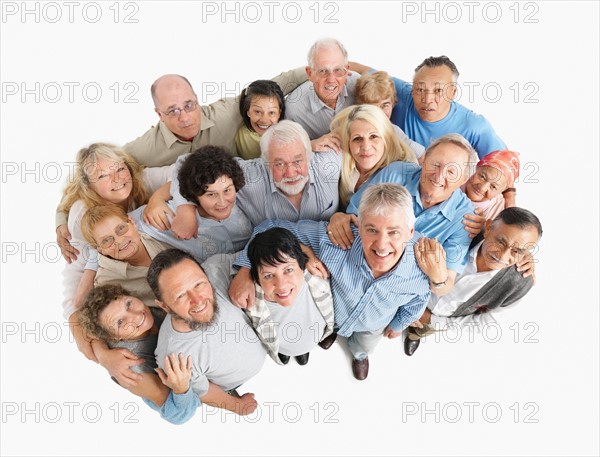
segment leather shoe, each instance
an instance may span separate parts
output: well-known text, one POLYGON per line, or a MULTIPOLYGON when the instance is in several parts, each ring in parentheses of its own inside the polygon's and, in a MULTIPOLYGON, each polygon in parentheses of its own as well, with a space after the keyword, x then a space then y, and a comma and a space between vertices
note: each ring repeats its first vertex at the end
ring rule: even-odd
POLYGON ((330 348, 332 346, 335 341, 337 337, 337 334, 335 331, 317 344, 323 349, 326 350, 330 348))
POLYGON ((418 348, 420 344, 420 338, 415 340, 413 340, 408 337, 406 337, 404 341, 404 351, 407 356, 411 356, 415 353, 418 348))
POLYGON ((278 356, 281 362, 285 365, 289 362, 290 358, 290 356, 284 355, 280 353, 278 353, 278 356))
POLYGON ((358 380, 363 380, 367 378, 369 369, 369 362, 368 357, 362 360, 353 359, 352 364, 352 368, 354 377, 358 380))
POLYGON ((309 353, 307 353, 297 356, 295 356, 295 360, 296 360, 298 364, 302 366, 307 364, 309 359, 309 353))

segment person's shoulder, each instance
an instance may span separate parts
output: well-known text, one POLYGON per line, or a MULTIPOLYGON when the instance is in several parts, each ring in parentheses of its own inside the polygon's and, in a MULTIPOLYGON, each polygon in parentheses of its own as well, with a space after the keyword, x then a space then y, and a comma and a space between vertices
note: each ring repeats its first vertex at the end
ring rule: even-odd
POLYGON ((477 113, 471 109, 457 102, 453 103, 454 110, 453 117, 464 119, 471 127, 476 126, 483 126, 490 125, 486 118, 482 115, 477 113))
POLYGON ((299 102, 303 100, 308 100, 308 96, 311 91, 314 91, 313 84, 311 81, 306 81, 295 89, 287 96, 285 101, 286 105, 286 112, 291 109, 300 108, 299 102))
POLYGON ((473 213, 475 209, 475 207, 473 203, 462 190, 456 189, 451 196, 451 200, 454 207, 458 213, 466 214, 473 213))

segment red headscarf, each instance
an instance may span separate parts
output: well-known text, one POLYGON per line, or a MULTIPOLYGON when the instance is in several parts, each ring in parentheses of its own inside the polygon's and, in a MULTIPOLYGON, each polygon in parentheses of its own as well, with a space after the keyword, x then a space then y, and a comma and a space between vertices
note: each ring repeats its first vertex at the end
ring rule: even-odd
POLYGON ((485 166, 494 168, 502 172, 507 181, 507 187, 513 187, 514 181, 518 178, 520 167, 519 154, 520 153, 508 150, 497 150, 487 155, 478 162, 477 167, 485 166))

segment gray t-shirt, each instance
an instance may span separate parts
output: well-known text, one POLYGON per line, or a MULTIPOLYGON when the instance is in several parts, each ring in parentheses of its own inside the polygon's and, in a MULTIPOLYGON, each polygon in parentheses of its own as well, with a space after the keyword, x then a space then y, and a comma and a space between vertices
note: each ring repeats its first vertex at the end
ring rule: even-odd
POLYGON ((278 336, 279 348, 279 353, 290 356, 295 356, 307 353, 316 346, 323 335, 326 323, 322 315, 316 305, 311 295, 307 284, 303 280, 303 284, 294 304, 291 306, 285 307, 273 302, 265 301, 270 311, 272 320, 276 325, 276 331, 278 336))
POLYGON ((251 378, 259 372, 265 360, 266 352, 242 310, 234 306, 228 299, 227 292, 223 293, 218 281, 214 281, 208 268, 207 274, 213 287, 218 310, 216 321, 204 330, 193 331, 182 333, 173 329, 171 315, 167 316, 160 329, 156 353, 156 359, 162 369, 165 355, 180 352, 186 355, 192 355, 193 364, 191 384, 193 390, 200 398, 207 393, 209 381, 219 386, 226 391, 236 388, 251 378))

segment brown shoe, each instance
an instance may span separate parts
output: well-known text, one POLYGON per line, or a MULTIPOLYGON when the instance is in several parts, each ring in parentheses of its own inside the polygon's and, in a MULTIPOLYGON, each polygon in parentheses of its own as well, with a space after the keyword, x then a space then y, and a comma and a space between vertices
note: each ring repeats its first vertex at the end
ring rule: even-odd
POLYGON ((332 346, 335 341, 337 337, 337 334, 335 331, 317 344, 323 349, 326 350, 330 348, 332 346))
POLYGON ((353 359, 352 364, 352 368, 354 377, 358 380, 363 380, 367 378, 369 369, 369 362, 368 357, 362 360, 353 359))

